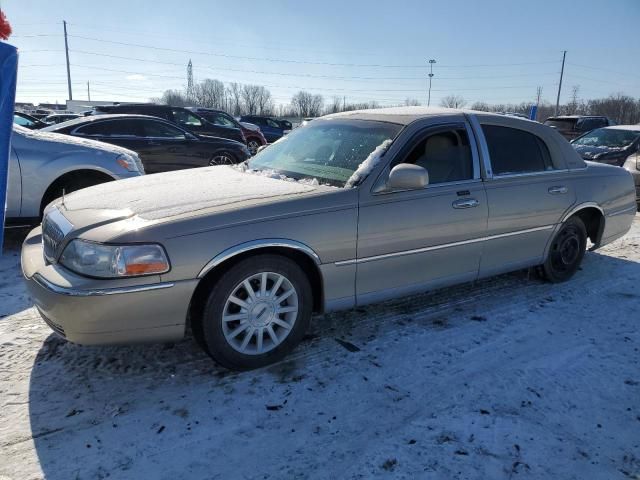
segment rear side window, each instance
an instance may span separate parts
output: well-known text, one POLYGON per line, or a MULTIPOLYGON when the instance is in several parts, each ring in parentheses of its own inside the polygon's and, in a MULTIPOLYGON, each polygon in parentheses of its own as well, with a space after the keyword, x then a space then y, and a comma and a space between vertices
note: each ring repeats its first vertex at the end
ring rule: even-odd
POLYGON ((542 172, 554 169, 548 149, 545 143, 537 136, 525 131, 508 127, 488 125, 483 125, 482 129, 488 146, 492 168, 494 175, 503 175, 542 172))
POLYGON ((142 121, 144 136, 154 138, 183 139, 185 138, 185 134, 177 128, 159 121, 147 120, 142 121))

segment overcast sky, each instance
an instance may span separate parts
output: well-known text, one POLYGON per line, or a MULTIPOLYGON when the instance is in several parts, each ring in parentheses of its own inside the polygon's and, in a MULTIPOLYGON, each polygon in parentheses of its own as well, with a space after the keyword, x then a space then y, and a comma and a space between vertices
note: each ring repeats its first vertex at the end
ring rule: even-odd
POLYGON ((346 97, 347 102, 376 100, 382 104, 402 103, 407 96, 426 103, 428 59, 435 59, 432 105, 448 94, 462 95, 469 103, 480 100, 490 103, 533 101, 537 86, 543 86, 543 99, 555 102, 563 49, 568 51, 562 99, 568 100, 573 85, 579 85, 580 98, 593 98, 621 92, 640 98, 640 0, 524 1, 493 0, 419 1, 313 1, 155 1, 4 0, 0 3, 15 31, 9 42, 21 49, 17 101, 64 101, 67 97, 62 20, 67 20, 74 99, 87 99, 86 81, 91 81, 91 100, 145 101, 169 88, 182 88, 186 83, 186 64, 192 58, 195 81, 207 78, 265 85, 272 93, 276 103, 288 103, 291 95, 301 88, 324 96, 327 103, 333 96, 346 97))

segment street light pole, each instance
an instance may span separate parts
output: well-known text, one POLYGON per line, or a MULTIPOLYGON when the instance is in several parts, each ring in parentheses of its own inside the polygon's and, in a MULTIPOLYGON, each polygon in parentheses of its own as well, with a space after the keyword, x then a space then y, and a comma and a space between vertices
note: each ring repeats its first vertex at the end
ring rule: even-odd
POLYGON ((430 72, 428 75, 429 79, 428 96, 428 101, 427 106, 430 106, 431 89, 432 83, 432 77, 434 76, 433 71, 433 66, 436 62, 436 60, 435 59, 431 59, 428 61, 430 65, 430 72))

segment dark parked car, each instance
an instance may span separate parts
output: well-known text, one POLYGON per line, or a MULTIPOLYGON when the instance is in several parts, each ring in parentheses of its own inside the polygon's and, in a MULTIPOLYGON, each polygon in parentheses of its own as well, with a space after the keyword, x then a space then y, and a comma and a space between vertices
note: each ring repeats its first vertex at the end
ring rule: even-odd
POLYGON ((544 124, 556 129, 562 135, 569 140, 574 139, 582 135, 595 129, 615 125, 615 122, 604 116, 590 116, 569 115, 565 116, 556 116, 547 118, 544 124))
POLYGON ((98 114, 110 113, 115 114, 133 114, 153 116, 158 117, 173 123, 188 131, 197 135, 204 135, 225 138, 237 141, 246 144, 246 140, 240 128, 231 127, 216 125, 208 121, 200 115, 185 108, 172 106, 151 104, 119 104, 121 105, 99 106, 95 107, 95 113, 98 114))
POLYGON ((572 142, 574 149, 580 154, 583 159, 611 165, 623 167, 632 174, 636 187, 636 199, 640 210, 640 124, 637 125, 624 125, 601 128, 590 132, 578 138, 572 142))
POLYGON ((124 147, 138 153, 147 173, 155 173, 174 170, 212 165, 219 165, 240 163, 250 157, 247 147, 242 143, 227 139, 202 135, 195 135, 165 120, 151 116, 114 114, 112 115, 95 115, 80 118, 61 124, 48 127, 43 130, 106 142, 124 147))
POLYGON ((243 125, 225 111, 207 108, 195 107, 190 107, 189 110, 196 112, 207 120, 215 125, 231 128, 240 128, 246 140, 247 146, 252 156, 256 154, 260 146, 267 144, 267 140, 256 125, 247 124, 243 125))
POLYGON ((49 125, 57 124, 78 118, 81 116, 77 114, 53 114, 44 118, 43 121, 49 125))
POLYGON ((263 116, 247 115, 240 118, 240 122, 246 122, 254 124, 258 126, 269 144, 273 142, 290 132, 291 129, 286 129, 276 120, 272 118, 263 116))
POLYGON ((14 112, 14 116, 13 123, 20 126, 33 130, 39 129, 48 125, 37 118, 22 112, 14 112))

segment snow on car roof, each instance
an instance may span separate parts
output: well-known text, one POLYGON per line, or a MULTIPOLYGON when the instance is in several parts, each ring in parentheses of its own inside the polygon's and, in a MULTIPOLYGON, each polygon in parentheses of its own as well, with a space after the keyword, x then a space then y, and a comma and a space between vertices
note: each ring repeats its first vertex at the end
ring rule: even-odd
POLYGON ((635 131, 640 132, 640 124, 636 124, 638 125, 618 125, 605 127, 603 128, 609 129, 622 130, 631 131, 635 131))

